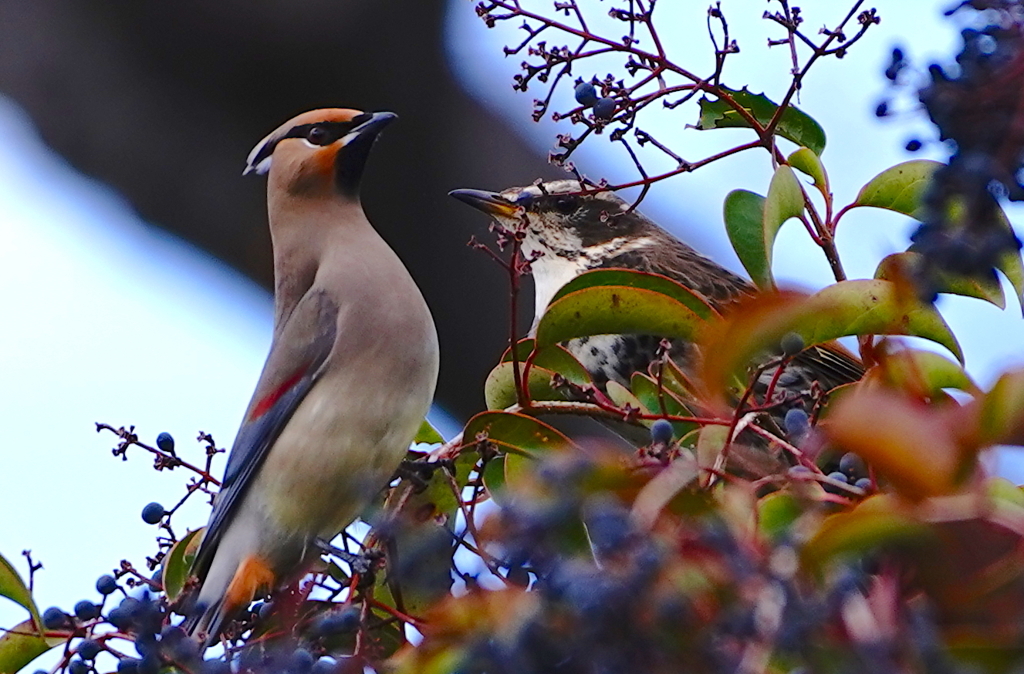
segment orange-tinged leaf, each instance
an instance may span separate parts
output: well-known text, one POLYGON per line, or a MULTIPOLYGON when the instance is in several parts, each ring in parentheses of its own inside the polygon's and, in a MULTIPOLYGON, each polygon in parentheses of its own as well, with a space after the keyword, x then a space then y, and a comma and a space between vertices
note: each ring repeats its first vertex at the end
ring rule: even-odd
POLYGON ((708 404, 722 403, 732 379, 743 374, 752 363, 765 361, 770 353, 777 351, 781 338, 791 332, 799 334, 807 346, 829 342, 843 336, 876 334, 911 335, 925 338, 943 345, 962 360, 960 347, 945 321, 932 306, 923 304, 910 293, 901 293, 895 284, 881 280, 854 280, 833 284, 809 297, 790 291, 763 294, 739 300, 722 320, 707 322, 699 340, 703 357, 700 372, 708 404))
POLYGON ((945 389, 956 389, 975 395, 980 394, 980 390, 961 365, 935 352, 907 348, 880 354, 880 362, 867 373, 864 378, 865 386, 879 383, 891 388, 902 390, 919 399, 938 399, 945 389))
POLYGON ((827 418, 819 426, 833 442, 847 451, 855 452, 891 483, 899 494, 915 500, 954 492, 969 470, 977 448, 966 446, 959 430, 964 415, 961 408, 954 406, 929 406, 893 391, 878 388, 861 389, 837 401, 827 418))
POLYGON ((836 557, 860 553, 895 543, 911 544, 923 542, 929 534, 929 527, 902 512, 887 496, 871 496, 852 511, 834 515, 826 519, 810 539, 801 549, 801 556, 804 563, 812 569, 820 569, 836 557))

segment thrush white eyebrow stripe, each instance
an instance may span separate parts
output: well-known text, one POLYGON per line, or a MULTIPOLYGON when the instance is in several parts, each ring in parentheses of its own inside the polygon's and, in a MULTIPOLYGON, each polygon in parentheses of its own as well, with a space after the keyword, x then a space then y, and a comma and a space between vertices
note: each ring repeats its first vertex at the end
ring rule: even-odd
POLYGON ((636 237, 638 238, 617 237, 602 243, 583 248, 581 253, 594 263, 598 263, 608 258, 648 247, 656 243, 652 237, 648 236, 636 237))

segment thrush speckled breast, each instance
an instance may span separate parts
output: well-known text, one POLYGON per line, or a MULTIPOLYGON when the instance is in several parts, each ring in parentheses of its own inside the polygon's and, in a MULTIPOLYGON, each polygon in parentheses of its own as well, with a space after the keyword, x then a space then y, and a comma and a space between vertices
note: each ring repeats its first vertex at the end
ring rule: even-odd
MULTIPOLYGON (((535 282, 535 316, 531 334, 552 297, 564 284, 587 270, 612 267, 625 268, 664 275, 701 294, 718 309, 755 290, 752 285, 682 242, 609 191, 581 194, 583 188, 576 180, 566 180, 506 189, 500 193, 471 189, 454 190, 450 195, 492 216, 506 227, 515 228, 525 218, 524 255, 538 255, 531 267, 535 282)), ((627 387, 633 372, 646 370, 656 354, 660 339, 651 335, 606 335, 573 340, 565 346, 588 369, 601 388, 611 379, 627 387)), ((860 379, 864 367, 841 347, 812 346, 798 355, 779 378, 778 388, 796 393, 804 392, 816 381, 824 391, 860 379)), ((693 364, 692 345, 676 339, 670 355, 684 370, 693 364)))

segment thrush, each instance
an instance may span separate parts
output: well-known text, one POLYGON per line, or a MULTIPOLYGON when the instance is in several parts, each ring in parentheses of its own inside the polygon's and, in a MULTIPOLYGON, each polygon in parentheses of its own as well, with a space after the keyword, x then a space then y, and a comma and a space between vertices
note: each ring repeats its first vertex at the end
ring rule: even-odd
MULTIPOLYGON (((494 217, 500 224, 513 229, 525 222, 522 252, 531 262, 535 288, 535 312, 530 334, 534 335, 539 319, 557 291, 570 280, 589 270, 603 268, 624 268, 663 275, 702 295, 715 309, 723 309, 736 300, 755 291, 751 283, 697 252, 610 191, 588 191, 576 180, 562 180, 493 192, 471 189, 453 190, 450 195, 494 217)), ((655 335, 604 335, 574 339, 565 346, 591 374, 597 387, 613 381, 628 387, 633 372, 644 372, 657 357, 660 338, 655 335)), ((807 392, 815 382, 824 391, 859 379, 865 371, 857 359, 839 348, 813 346, 797 355, 776 381, 778 391, 807 392)), ((691 344, 675 339, 669 354, 684 370, 691 366, 695 355, 691 344)), ((762 377, 768 380, 775 372, 769 369, 762 377)))
POLYGON ((401 462, 431 402, 438 372, 438 344, 434 324, 424 299, 402 262, 370 224, 359 201, 359 186, 369 152, 380 131, 397 117, 393 113, 337 109, 310 110, 288 121, 258 143, 249 156, 245 173, 268 174, 267 201, 274 258, 275 310, 273 338, 269 354, 227 460, 225 474, 193 565, 200 584, 196 614, 185 624, 188 630, 212 642, 226 620, 255 596, 299 578, 318 554, 318 542, 331 539, 352 522, 384 486, 401 462))

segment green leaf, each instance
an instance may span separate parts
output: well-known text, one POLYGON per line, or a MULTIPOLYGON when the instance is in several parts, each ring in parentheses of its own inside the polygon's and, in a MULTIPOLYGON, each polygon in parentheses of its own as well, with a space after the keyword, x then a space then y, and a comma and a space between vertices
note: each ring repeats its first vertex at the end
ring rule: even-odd
MULTIPOLYGON (((519 342, 517 349, 518 358, 520 363, 524 363, 531 355, 533 356, 532 365, 561 374, 567 381, 580 386, 592 383, 591 375, 576 358, 560 345, 552 345, 541 348, 534 353, 534 340, 526 339, 519 342)), ((511 352, 507 349, 502 358, 502 363, 512 363, 511 352)))
POLYGON ((753 192, 745 190, 733 190, 727 196, 724 203, 724 219, 728 236, 733 247, 742 264, 756 285, 761 288, 771 288, 773 284, 768 252, 765 247, 765 242, 763 226, 765 198, 753 192))
POLYGON ((467 423, 463 435, 463 444, 467 445, 482 437, 499 448, 502 452, 533 456, 553 451, 563 451, 575 448, 574 444, 564 435, 552 427, 526 414, 492 411, 478 413, 467 423))
MULTIPOLYGON (((532 357, 528 386, 530 399, 539 401, 556 400, 568 400, 567 395, 551 386, 552 378, 557 372, 569 382, 578 386, 583 386, 593 383, 589 372, 565 349, 556 343, 534 350, 534 339, 525 339, 517 343, 516 352, 521 372, 525 372, 525 362, 532 357)), ((507 349, 502 358, 502 362, 492 370, 485 381, 484 392, 487 407, 492 410, 505 409, 517 402, 511 350, 507 349)))
POLYGON ((172 547, 167 556, 163 566, 162 583, 169 600, 174 601, 179 597, 189 577, 192 565, 200 540, 200 534, 204 529, 200 528, 187 534, 172 547))
MULTIPOLYGON (((895 211, 917 219, 921 219, 923 206, 922 199, 932 175, 943 164, 932 160, 912 160, 889 168, 871 179, 861 190, 851 207, 862 206, 871 206, 895 211)), ((1015 291, 1018 299, 1024 309, 1024 263, 1020 252, 1005 252, 995 266, 1007 277, 1015 291)), ((1001 206, 997 212, 998 223, 1007 231, 1013 231, 1010 223, 1001 206)), ((957 213, 963 210, 962 204, 953 206, 952 220, 960 217, 957 213)))
MULTIPOLYGON (((487 410, 501 410, 516 404, 518 399, 515 387, 515 381, 513 363, 507 362, 498 365, 489 374, 484 385, 484 394, 487 410)), ((530 400, 542 401, 559 400, 567 400, 566 396, 551 386, 552 377, 555 373, 544 368, 531 366, 528 381, 526 382, 530 400)), ((520 361, 519 368, 521 374, 525 371, 525 364, 520 361)))
MULTIPOLYGON (((662 414, 661 404, 664 403, 665 412, 672 416, 694 416, 688 408, 665 387, 659 397, 657 382, 653 379, 639 372, 633 374, 631 382, 631 390, 647 413, 662 414)), ((698 427, 698 424, 690 422, 672 422, 675 438, 681 438, 698 427)))
POLYGON ((824 343, 845 336, 873 334, 905 335, 921 337, 945 346, 962 364, 963 354, 958 342, 947 324, 934 307, 910 297, 902 297, 893 283, 878 279, 844 281, 830 285, 807 299, 794 330, 800 334, 808 345, 824 343))
POLYGON ((777 540, 786 533, 803 512, 803 508, 799 500, 791 494, 784 491, 778 491, 767 495, 759 500, 757 505, 758 517, 758 528, 762 536, 772 540, 777 540))
POLYGON ((725 447, 729 436, 729 427, 722 425, 705 425, 700 429, 696 445, 696 454, 699 466, 706 469, 714 466, 725 447))
MULTIPOLYGON (((517 413, 491 411, 478 414, 469 421, 463 433, 463 446, 484 438, 505 454, 503 483, 513 483, 522 475, 531 471, 530 460, 548 452, 564 451, 576 448, 575 444, 564 435, 552 427, 532 417, 517 413)), ((494 471, 489 464, 485 470, 485 482, 490 490, 497 489, 494 471)))
POLYGON ((893 166, 874 177, 862 188, 852 206, 870 206, 895 211, 919 219, 921 214, 923 196, 933 173, 944 164, 931 160, 911 160, 893 166))
MULTIPOLYGON (((1005 275, 1014 289, 1018 300, 1024 313, 1024 262, 1020 251, 1006 251, 1000 257, 994 266, 1005 275)), ((997 216, 1003 229, 1007 231, 1012 231, 1011 225, 1004 211, 999 207, 997 216)))
MULTIPOLYGON (((938 292, 977 298, 987 301, 1003 309, 1006 303, 1001 284, 994 276, 990 279, 983 279, 973 276, 962 276, 940 271, 937 275, 938 292)), ((911 251, 889 255, 880 262, 875 273, 875 278, 896 281, 911 277, 921 260, 921 254, 911 251)))
POLYGON ((45 638, 37 634, 32 620, 28 619, 16 625, 9 631, 4 632, 0 638, 0 672, 11 673, 20 671, 36 658, 55 646, 65 642, 67 637, 59 638, 55 637, 45 638))
POLYGON ((1003 373, 992 388, 980 401, 979 424, 980 441, 984 444, 1007 443, 1024 445, 1024 368, 1003 373))
POLYGON ((612 380, 606 383, 606 391, 608 396, 616 406, 623 408, 627 406, 639 410, 643 409, 643 406, 635 395, 628 389, 617 382, 612 380))
POLYGON ((424 419, 413 440, 413 444, 444 444, 444 437, 432 426, 428 420, 424 419))
POLYGON ((8 598, 27 609, 36 625, 42 626, 42 620, 29 590, 12 564, 0 554, 0 595, 8 598))
POLYGON ((887 355, 878 373, 884 376, 897 388, 912 391, 917 395, 935 398, 945 389, 955 389, 974 394, 980 390, 961 365, 935 352, 915 349, 903 349, 887 355))
POLYGON ((539 323, 536 335, 537 343, 543 347, 585 336, 608 334, 646 334, 669 338, 691 339, 703 319, 689 307, 671 295, 647 289, 624 286, 596 286, 570 293, 551 303, 539 323))
POLYGON ((770 183, 764 207, 762 232, 768 265, 771 266, 774 244, 777 234, 783 223, 792 218, 800 216, 804 210, 804 194, 796 175, 791 167, 783 165, 776 170, 770 183))
POLYGON ((695 291, 667 277, 658 274, 618 268, 606 268, 588 271, 576 277, 564 285, 554 296, 550 304, 574 292, 598 286, 620 286, 650 290, 670 297, 687 307, 698 316, 705 319, 711 318, 717 312, 708 304, 708 300, 695 291))
MULTIPOLYGON (((775 131, 781 136, 820 155, 826 144, 826 137, 823 129, 816 121, 805 113, 790 105, 783 113, 775 131)), ((701 114, 696 128, 702 130, 725 128, 752 128, 749 122, 727 102, 720 98, 713 101, 704 96, 699 102, 701 114)), ((763 127, 773 118, 778 106, 764 95, 751 93, 745 88, 739 91, 720 88, 763 127)))
POLYGON ((505 462, 506 456, 500 455, 489 460, 485 466, 482 475, 485 487, 492 498, 500 505, 504 505, 503 496, 505 485, 505 462))
POLYGON ((829 186, 827 174, 821 161, 819 156, 806 147, 801 147, 789 155, 787 162, 794 168, 806 174, 812 178, 815 186, 824 193, 828 192, 829 186))

